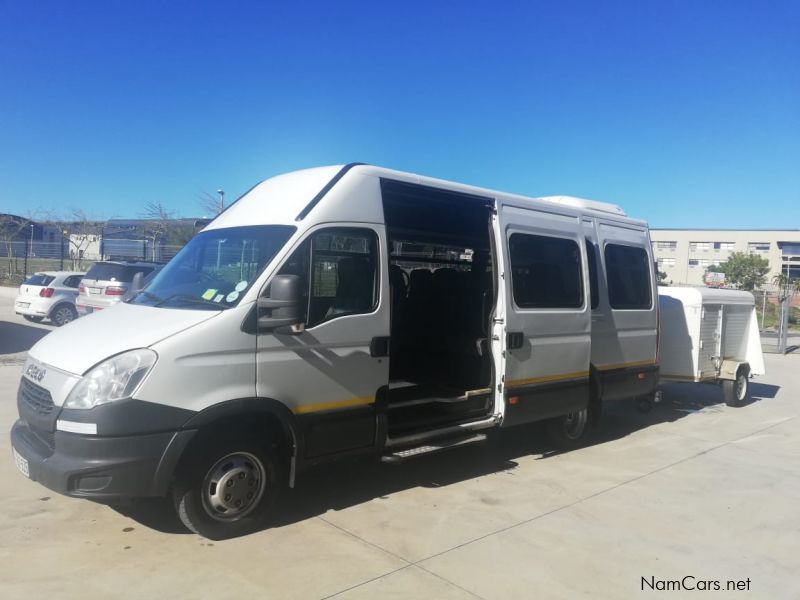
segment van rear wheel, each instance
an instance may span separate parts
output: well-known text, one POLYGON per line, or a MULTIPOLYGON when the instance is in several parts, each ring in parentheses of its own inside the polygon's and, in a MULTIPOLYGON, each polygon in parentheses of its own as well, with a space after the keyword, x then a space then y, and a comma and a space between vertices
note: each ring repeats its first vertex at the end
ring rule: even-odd
POLYGON ((217 540, 240 536, 256 531, 265 524, 283 481, 280 461, 276 451, 254 440, 243 440, 236 442, 219 443, 192 460, 173 488, 172 495, 178 516, 188 529, 209 539, 217 540))
POLYGON ((589 407, 580 410, 547 420, 545 426, 548 437, 553 444, 560 449, 565 450, 570 450, 583 446, 586 442, 592 430, 593 421, 589 407))

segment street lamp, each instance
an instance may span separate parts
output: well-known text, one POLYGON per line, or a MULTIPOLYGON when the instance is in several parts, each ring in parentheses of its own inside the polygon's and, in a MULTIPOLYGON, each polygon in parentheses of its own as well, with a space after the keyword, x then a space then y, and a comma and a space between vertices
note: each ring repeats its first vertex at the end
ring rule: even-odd
POLYGON ((30 225, 31 234, 30 237, 30 252, 29 252, 32 257, 33 254, 33 250, 34 230, 34 225, 32 222, 30 225))
POLYGON ((224 198, 225 193, 223 189, 218 189, 217 192, 219 194, 220 198, 220 212, 221 212, 225 209, 224 198))

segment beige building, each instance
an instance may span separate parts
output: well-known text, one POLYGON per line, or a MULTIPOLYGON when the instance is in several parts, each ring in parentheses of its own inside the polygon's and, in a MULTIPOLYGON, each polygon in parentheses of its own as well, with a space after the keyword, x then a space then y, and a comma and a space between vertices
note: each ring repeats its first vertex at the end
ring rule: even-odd
POLYGON ((769 261, 770 271, 767 277, 768 284, 778 272, 787 273, 787 268, 791 278, 800 278, 800 229, 772 230, 726 230, 704 229, 651 229, 651 236, 655 258, 658 264, 659 270, 667 274, 666 281, 676 284, 703 285, 706 268, 711 265, 724 262, 732 252, 752 253, 760 255, 769 261))

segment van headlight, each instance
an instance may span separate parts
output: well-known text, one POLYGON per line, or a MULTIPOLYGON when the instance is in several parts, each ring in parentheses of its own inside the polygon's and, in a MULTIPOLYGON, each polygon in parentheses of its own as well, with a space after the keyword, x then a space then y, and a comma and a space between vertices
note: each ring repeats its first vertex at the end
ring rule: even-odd
POLYGON ((145 377, 157 360, 157 356, 154 351, 147 349, 136 349, 113 357, 99 364, 86 373, 70 393, 64 403, 64 408, 75 409, 89 409, 99 405, 132 397, 145 377))

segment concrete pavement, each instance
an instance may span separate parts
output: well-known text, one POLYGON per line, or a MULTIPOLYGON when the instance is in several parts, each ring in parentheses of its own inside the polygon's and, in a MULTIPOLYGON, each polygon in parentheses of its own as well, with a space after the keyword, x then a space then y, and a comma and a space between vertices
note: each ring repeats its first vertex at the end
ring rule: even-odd
MULTIPOLYGON (((754 402, 740 409, 726 407, 716 386, 673 385, 666 388, 664 402, 646 416, 626 403, 607 409, 602 431, 594 446, 558 455, 548 449, 538 426, 507 430, 481 447, 471 447, 390 467, 347 462, 312 473, 282 499, 277 523, 271 528, 243 538, 213 543, 185 531, 164 504, 151 501, 115 508, 59 496, 21 476, 13 467, 7 433, 0 438, 0 476, 7 486, 0 516, 0 594, 4 597, 100 598, 104 597, 257 598, 644 598, 659 595, 641 579, 653 582, 719 580, 748 581, 749 591, 717 592, 717 597, 800 598, 800 404, 800 355, 766 356, 768 374, 753 381, 754 402)), ((51 328, 32 325, 11 314, 10 301, 0 296, 0 430, 7 432, 16 416, 15 397, 24 345, 51 328)), ((697 592, 672 593, 667 597, 698 597, 697 592)))

